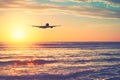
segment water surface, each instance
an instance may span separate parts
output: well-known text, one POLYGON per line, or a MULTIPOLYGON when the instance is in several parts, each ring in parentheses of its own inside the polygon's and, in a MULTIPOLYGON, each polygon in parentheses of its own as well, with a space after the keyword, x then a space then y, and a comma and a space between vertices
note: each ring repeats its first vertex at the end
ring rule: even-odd
POLYGON ((120 80, 120 42, 66 42, 59 42, 54 43, 40 43, 32 44, 28 46, 21 46, 23 45, 17 46, 8 46, 4 44, 0 44, 0 80, 120 80))

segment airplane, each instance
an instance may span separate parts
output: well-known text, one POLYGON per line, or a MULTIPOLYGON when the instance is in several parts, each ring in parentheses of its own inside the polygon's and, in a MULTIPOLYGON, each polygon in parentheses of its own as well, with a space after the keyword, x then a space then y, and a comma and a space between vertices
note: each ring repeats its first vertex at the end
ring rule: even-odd
POLYGON ((32 27, 36 27, 45 29, 46 28, 51 28, 59 26, 60 25, 56 25, 52 26, 54 25, 50 26, 49 23, 45 23, 47 24, 44 26, 36 26, 32 25, 32 27))

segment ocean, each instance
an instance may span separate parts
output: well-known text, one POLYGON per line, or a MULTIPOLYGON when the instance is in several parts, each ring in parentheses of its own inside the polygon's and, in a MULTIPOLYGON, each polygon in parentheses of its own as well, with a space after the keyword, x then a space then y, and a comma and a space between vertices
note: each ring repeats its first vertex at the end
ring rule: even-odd
POLYGON ((10 46, 6 44, 0 43, 0 80, 120 80, 120 42, 50 42, 48 43, 40 43, 30 44, 25 46, 19 45, 10 46))

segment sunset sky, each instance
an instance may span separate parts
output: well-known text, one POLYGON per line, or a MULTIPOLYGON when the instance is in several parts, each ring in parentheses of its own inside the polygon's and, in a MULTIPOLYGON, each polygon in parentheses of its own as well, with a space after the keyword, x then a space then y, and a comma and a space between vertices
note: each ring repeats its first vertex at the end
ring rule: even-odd
POLYGON ((0 0, 0 42, 41 42, 66 41, 73 41, 71 42, 78 41, 120 41, 120 0, 0 0), (41 29, 32 27, 32 25, 44 25, 48 22, 51 25, 60 25, 62 26, 50 29, 41 29))

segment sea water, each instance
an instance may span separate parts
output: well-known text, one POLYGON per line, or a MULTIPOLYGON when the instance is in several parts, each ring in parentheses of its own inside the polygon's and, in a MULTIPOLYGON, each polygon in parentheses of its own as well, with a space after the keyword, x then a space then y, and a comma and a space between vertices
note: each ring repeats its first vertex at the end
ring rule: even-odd
POLYGON ((0 80, 120 80, 120 42, 53 42, 55 43, 49 42, 51 43, 39 43, 31 44, 27 46, 21 46, 23 45, 17 46, 18 45, 13 46, 9 46, 6 44, 0 44, 0 80))

